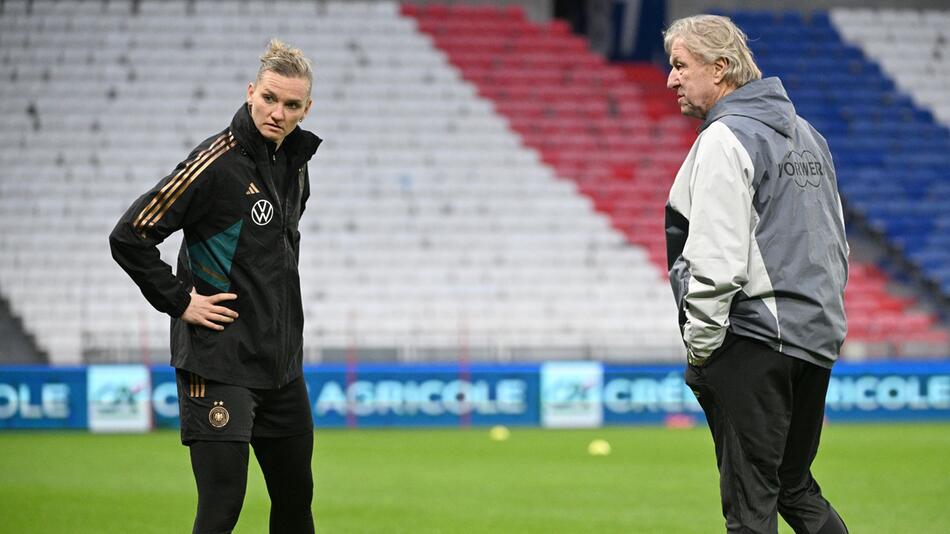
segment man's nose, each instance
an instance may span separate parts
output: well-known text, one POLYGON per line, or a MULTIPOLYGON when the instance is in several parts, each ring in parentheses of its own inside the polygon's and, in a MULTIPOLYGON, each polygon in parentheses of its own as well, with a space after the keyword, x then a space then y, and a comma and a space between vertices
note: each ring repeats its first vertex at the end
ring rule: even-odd
POLYGON ((668 74, 667 87, 669 89, 675 89, 679 84, 677 73, 675 69, 671 69, 669 76, 668 74))

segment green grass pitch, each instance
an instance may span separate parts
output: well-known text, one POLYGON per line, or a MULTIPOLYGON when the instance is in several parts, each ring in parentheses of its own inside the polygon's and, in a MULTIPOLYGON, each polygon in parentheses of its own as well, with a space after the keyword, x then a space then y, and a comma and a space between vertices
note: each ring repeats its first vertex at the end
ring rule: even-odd
MULTIPOLYGON (((490 441, 487 429, 387 430, 317 430, 314 463, 316 486, 314 508, 318 533, 723 533, 711 439, 706 428, 678 430, 649 427, 613 427, 593 430, 550 430, 513 428, 508 441, 490 441), (588 456, 587 443, 601 437, 613 445, 610 456, 588 456)), ((179 444, 177 432, 165 431, 142 435, 96 435, 83 432, 0 432, 0 531, 23 533, 190 533, 196 496, 186 449, 179 444)), ((825 429, 822 449, 813 472, 855 533, 950 532, 950 423, 876 425, 831 425, 825 429)), ((261 475, 253 459, 244 509, 235 533, 266 533, 268 501, 261 475)), ((779 532, 792 532, 784 523, 779 532)))

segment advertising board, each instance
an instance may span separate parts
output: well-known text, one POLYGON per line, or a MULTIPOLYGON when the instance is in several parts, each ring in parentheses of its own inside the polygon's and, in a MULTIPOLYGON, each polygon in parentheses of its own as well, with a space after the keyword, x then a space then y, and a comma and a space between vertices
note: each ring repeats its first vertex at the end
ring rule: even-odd
MULTIPOLYGON (((703 413, 682 377, 682 365, 606 365, 596 362, 553 362, 540 364, 382 364, 306 366, 304 372, 316 427, 543 426, 552 428, 650 424, 681 425, 702 424, 703 413)), ((124 365, 78 367, 0 366, 0 429, 87 429, 106 432, 178 427, 178 405, 174 370, 167 366, 124 365)), ((840 363, 834 367, 827 395, 826 414, 831 422, 950 420, 950 361, 925 362, 840 363)))

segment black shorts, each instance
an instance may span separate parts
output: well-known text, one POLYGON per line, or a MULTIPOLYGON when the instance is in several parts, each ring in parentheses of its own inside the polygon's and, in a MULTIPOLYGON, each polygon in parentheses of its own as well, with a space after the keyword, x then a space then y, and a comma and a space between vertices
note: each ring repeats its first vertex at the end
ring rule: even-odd
POLYGON ((188 445, 196 441, 233 441, 248 442, 257 437, 268 438, 293 436, 313 432, 313 422, 306 384, 302 376, 279 389, 254 389, 207 380, 193 373, 178 369, 176 375, 180 413, 181 435, 182 443, 188 445))

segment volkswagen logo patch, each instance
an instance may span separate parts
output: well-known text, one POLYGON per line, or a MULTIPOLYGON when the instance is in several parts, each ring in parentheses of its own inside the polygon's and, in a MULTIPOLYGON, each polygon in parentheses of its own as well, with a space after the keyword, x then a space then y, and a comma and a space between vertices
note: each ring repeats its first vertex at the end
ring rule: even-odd
POLYGON ((214 406, 209 413, 209 421, 212 426, 219 429, 222 428, 228 424, 230 418, 228 410, 223 407, 223 401, 214 401, 214 406))
POLYGON ((268 224, 271 220, 274 212, 273 206, 269 201, 261 199, 257 201, 253 206, 251 212, 251 217, 254 223, 261 226, 268 224))

